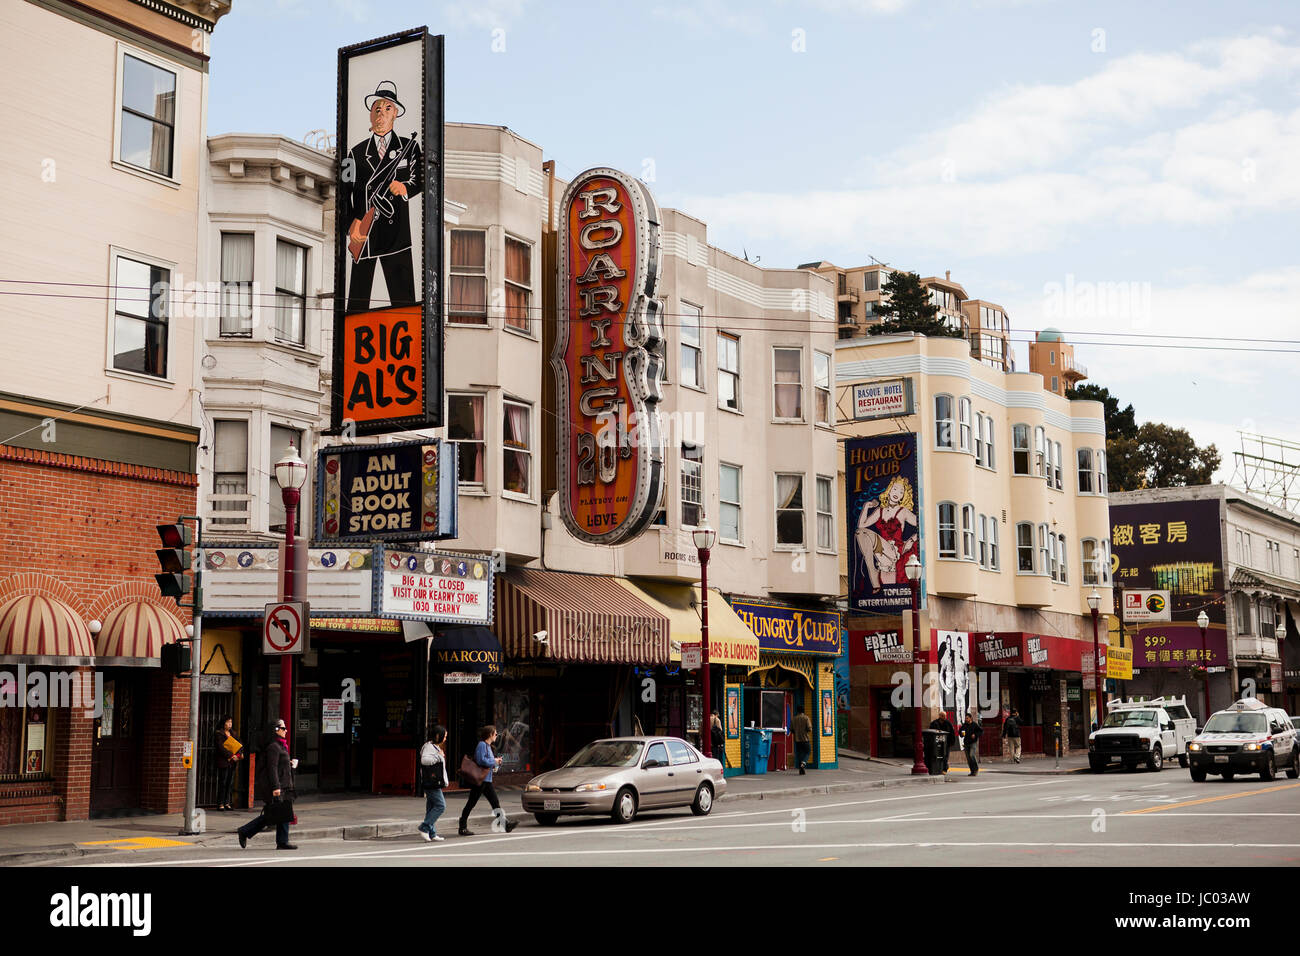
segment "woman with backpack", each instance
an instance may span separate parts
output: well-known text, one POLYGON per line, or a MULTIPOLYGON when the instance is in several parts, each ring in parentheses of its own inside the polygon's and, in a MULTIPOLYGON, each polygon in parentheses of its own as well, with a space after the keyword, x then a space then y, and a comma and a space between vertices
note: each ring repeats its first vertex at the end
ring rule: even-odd
POLYGON ((444 838, 436 833, 436 821, 445 812, 446 804, 443 789, 449 785, 445 754, 442 748, 448 731, 440 725, 435 725, 430 732, 430 739, 423 745, 420 755, 421 777, 426 796, 426 813, 423 821, 418 828, 426 842, 442 842, 444 838))

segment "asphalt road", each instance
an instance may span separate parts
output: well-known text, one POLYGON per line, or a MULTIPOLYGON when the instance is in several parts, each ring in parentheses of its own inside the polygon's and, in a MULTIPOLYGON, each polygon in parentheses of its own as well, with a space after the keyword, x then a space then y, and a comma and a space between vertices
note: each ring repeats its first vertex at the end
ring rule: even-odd
MULTIPOLYGON (((905 788, 771 800, 722 802, 709 817, 696 818, 687 811, 647 812, 623 827, 597 818, 564 818, 558 826, 543 828, 519 813, 517 798, 505 808, 522 823, 510 836, 479 826, 475 837, 430 844, 415 836, 363 841, 317 840, 303 843, 298 851, 275 852, 269 830, 241 851, 237 846, 138 850, 96 858, 95 866, 331 867, 336 866, 569 866, 798 865, 855 866, 937 865, 1125 866, 1178 865, 1294 866, 1300 863, 1300 782, 1283 777, 1268 784, 1255 778, 1194 784, 1184 771, 1169 769, 1161 773, 1117 771, 1047 777, 987 773, 936 787, 905 788)), ((443 834, 454 833, 454 818, 439 821, 443 834)))

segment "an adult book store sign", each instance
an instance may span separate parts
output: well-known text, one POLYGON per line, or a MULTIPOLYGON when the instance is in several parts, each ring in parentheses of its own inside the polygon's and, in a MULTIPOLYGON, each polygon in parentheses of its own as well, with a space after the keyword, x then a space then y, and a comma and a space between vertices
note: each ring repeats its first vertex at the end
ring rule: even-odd
POLYGON ((319 452, 318 475, 317 540, 338 542, 430 540, 457 536, 456 445, 436 438, 426 441, 324 448, 319 452))
POLYGON ((492 559, 426 551, 384 551, 379 612, 382 616, 449 623, 490 624, 492 619, 492 559))

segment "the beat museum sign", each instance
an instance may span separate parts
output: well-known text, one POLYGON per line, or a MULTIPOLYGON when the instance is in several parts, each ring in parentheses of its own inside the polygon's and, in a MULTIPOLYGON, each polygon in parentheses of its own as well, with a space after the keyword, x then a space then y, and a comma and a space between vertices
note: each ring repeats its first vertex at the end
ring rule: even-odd
POLYGON ((573 535, 586 542, 611 545, 625 542, 639 535, 653 518, 663 484, 663 442, 657 407, 662 398, 663 360, 662 303, 655 297, 662 264, 658 207, 645 184, 613 169, 598 168, 584 171, 569 184, 562 201, 558 253, 559 313, 556 339, 551 359, 557 386, 558 475, 562 518, 573 535))

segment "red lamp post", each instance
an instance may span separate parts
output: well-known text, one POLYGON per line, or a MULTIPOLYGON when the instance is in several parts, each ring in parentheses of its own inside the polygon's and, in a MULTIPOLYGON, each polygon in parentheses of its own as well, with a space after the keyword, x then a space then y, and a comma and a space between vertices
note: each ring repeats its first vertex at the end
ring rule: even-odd
MULTIPOLYGON (((285 511, 285 563, 281 601, 299 601, 303 599, 295 571, 296 557, 296 522, 301 490, 306 481, 308 468, 291 442, 283 457, 274 466, 276 480, 280 487, 285 511)), ((286 727, 286 742, 293 731, 293 656, 286 654, 280 657, 280 719, 286 727)))
POLYGON ((701 656, 703 707, 701 734, 701 750, 706 757, 712 757, 711 749, 712 743, 710 671, 708 636, 708 597, 707 570, 711 549, 716 539, 716 533, 701 516, 701 525, 693 531, 692 538, 697 548, 701 569, 701 656))
MULTIPOLYGON (((913 661, 919 661, 920 638, 919 621, 919 585, 922 567, 915 552, 909 558, 905 566, 905 572, 911 589, 913 661)), ((923 743, 923 720, 921 707, 922 695, 919 687, 913 687, 914 729, 914 764, 911 772, 915 775, 929 774, 924 762, 923 743)))
POLYGON ((1097 726, 1102 727, 1105 716, 1105 706, 1099 645, 1098 624, 1100 593, 1094 588, 1087 598, 1091 612, 1093 637, 1093 659, 1094 683, 1097 702, 1097 726))
POLYGON ((1196 621, 1201 637, 1201 665, 1204 671, 1203 704, 1204 712, 1202 727, 1211 715, 1209 693, 1209 677, 1207 655, 1207 631, 1209 620, 1207 613, 1202 609, 1197 617, 1196 621))

